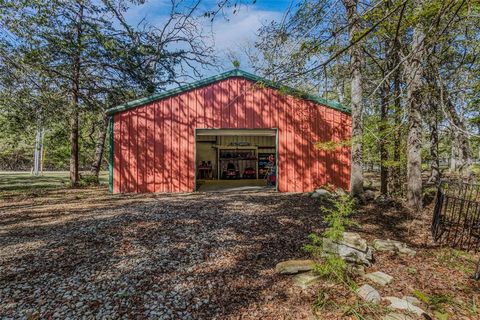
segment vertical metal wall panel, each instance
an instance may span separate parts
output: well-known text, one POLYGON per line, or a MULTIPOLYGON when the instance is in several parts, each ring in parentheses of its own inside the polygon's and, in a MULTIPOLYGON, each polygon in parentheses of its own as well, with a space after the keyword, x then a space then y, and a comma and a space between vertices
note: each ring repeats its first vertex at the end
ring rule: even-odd
POLYGON ((146 152, 146 160, 145 164, 146 176, 146 192, 155 192, 155 186, 154 173, 155 165, 154 161, 155 147, 155 126, 154 128, 155 111, 156 105, 159 103, 154 103, 151 107, 145 108, 146 114, 146 128, 145 132, 146 136, 145 138, 146 152))
POLYGON ((118 122, 121 123, 120 128, 121 132, 120 133, 120 139, 119 143, 121 147, 119 150, 120 154, 119 158, 120 166, 119 174, 116 178, 114 174, 114 185, 118 179, 119 188, 118 192, 124 192, 128 189, 127 179, 128 175, 127 171, 127 167, 129 158, 129 143, 128 136, 129 116, 128 112, 124 112, 117 115, 119 119, 118 118, 118 122))
POLYGON ((187 116, 188 121, 186 122, 187 144, 188 169, 187 173, 188 177, 187 183, 185 187, 185 191, 193 190, 195 188, 194 184, 195 176, 194 178, 195 168, 195 128, 197 127, 196 116, 196 107, 197 101, 196 96, 202 93, 200 90, 196 90, 196 92, 194 91, 187 92, 187 107, 188 111, 187 116))
POLYGON ((349 115, 313 102, 283 94, 274 89, 257 85, 243 78, 233 77, 206 86, 198 88, 116 114, 114 120, 114 179, 113 188, 114 192, 184 192, 193 191, 195 187, 195 128, 278 128, 278 190, 282 192, 306 192, 326 183, 331 183, 346 189, 349 187, 350 163, 350 149, 346 146, 337 148, 333 151, 319 150, 316 142, 344 141, 350 138, 351 119, 349 115))
POLYGON ((154 138, 153 142, 154 146, 154 159, 153 164, 154 170, 154 192, 164 192, 163 188, 165 184, 164 177, 163 169, 164 159, 164 129, 163 125, 164 113, 162 107, 165 101, 157 101, 153 106, 155 110, 154 115, 154 138))
POLYGON ((164 150, 162 159, 160 159, 164 161, 164 166, 163 170, 164 176, 164 183, 163 192, 168 192, 172 191, 172 173, 173 169, 172 168, 171 158, 172 128, 171 113, 172 107, 171 102, 172 98, 169 98, 164 101, 164 121, 163 119, 164 125, 164 150))
POLYGON ((137 134, 137 164, 138 162, 137 171, 137 179, 138 183, 137 192, 143 193, 147 192, 146 187, 146 165, 145 160, 147 152, 146 143, 146 112, 148 108, 139 108, 138 111, 137 134))
POLYGON ((238 98, 238 110, 237 108, 238 114, 237 113, 238 118, 238 128, 245 128, 246 126, 246 95, 245 91, 247 88, 247 81, 244 79, 239 79, 238 90, 239 97, 238 98))
POLYGON ((121 122, 120 117, 121 119, 122 114, 115 114, 113 124, 114 122, 113 135, 114 135, 113 142, 114 140, 113 147, 114 154, 113 165, 113 177, 115 177, 113 180, 113 193, 121 191, 120 183, 121 175, 120 171, 121 167, 121 159, 122 155, 121 146, 121 122))
POLYGON ((126 191, 129 192, 135 192, 134 185, 134 180, 136 183, 136 133, 134 128, 136 121, 136 110, 135 109, 127 111, 128 123, 128 132, 126 137, 125 137, 128 142, 128 155, 125 160, 126 184, 127 184, 126 191))

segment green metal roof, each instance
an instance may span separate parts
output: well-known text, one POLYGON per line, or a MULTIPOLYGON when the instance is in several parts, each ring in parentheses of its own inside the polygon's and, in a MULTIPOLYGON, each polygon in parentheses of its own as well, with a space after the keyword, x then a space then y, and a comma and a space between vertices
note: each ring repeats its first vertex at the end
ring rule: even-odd
POLYGON ((256 82, 260 85, 267 86, 285 92, 285 93, 299 98, 308 100, 337 110, 349 114, 351 113, 351 109, 344 106, 337 102, 324 99, 320 97, 303 92, 297 89, 292 88, 252 74, 241 70, 236 69, 214 76, 210 77, 188 84, 156 94, 129 102, 109 109, 106 111, 107 115, 112 115, 132 108, 175 95, 220 81, 232 77, 241 77, 256 82))

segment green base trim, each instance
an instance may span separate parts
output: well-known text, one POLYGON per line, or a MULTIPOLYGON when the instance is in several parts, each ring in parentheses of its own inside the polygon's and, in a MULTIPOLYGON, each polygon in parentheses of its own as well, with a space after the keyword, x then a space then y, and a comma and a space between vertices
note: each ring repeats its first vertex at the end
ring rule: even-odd
POLYGON ((157 100, 162 99, 204 86, 232 77, 241 77, 256 82, 260 86, 267 86, 278 90, 286 94, 302 99, 308 100, 351 115, 351 109, 344 106, 337 102, 332 101, 313 95, 304 92, 300 90, 285 86, 275 82, 241 70, 235 69, 215 76, 204 79, 163 92, 129 102, 107 110, 107 115, 112 115, 116 113, 128 110, 157 100))

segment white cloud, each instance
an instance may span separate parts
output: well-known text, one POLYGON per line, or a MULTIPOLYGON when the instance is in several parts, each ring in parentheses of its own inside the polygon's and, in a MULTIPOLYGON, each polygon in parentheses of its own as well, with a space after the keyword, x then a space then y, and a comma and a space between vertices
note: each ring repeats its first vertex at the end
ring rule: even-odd
MULTIPOLYGON (((282 12, 276 11, 272 11, 260 10, 250 7, 228 17, 228 20, 218 17, 211 25, 211 29, 213 33, 214 41, 214 46, 216 53, 220 60, 220 69, 224 71, 233 68, 229 55, 232 55, 240 61, 240 68, 247 71, 251 71, 244 51, 245 47, 253 45, 258 36, 259 29, 264 25, 268 24, 273 20, 278 20, 282 18, 282 12)), ((211 74, 218 72, 212 70, 211 74)))
MULTIPOLYGON (((219 69, 227 70, 233 68, 227 57, 228 52, 238 53, 238 58, 241 62, 241 68, 249 70, 241 48, 248 44, 252 44, 256 40, 259 28, 273 20, 278 20, 282 18, 283 12, 271 10, 272 11, 259 9, 254 6, 244 6, 234 15, 231 11, 226 18, 219 14, 212 23, 209 18, 200 17, 199 19, 204 29, 205 33, 212 33, 213 37, 213 45, 216 53, 220 60, 221 65, 219 69)), ((138 23, 144 19, 146 23, 160 27, 166 22, 170 9, 171 2, 168 0, 154 0, 147 2, 143 5, 133 7, 129 9, 126 16, 128 21, 133 24, 138 23)), ((216 74, 218 70, 205 71, 205 76, 216 74)), ((198 15, 201 16, 202 12, 198 11, 198 15)))
POLYGON ((144 4, 140 5, 132 5, 127 11, 125 16, 128 22, 132 24, 139 24, 142 20, 147 22, 150 24, 160 24, 165 21, 166 21, 168 12, 170 11, 171 6, 171 2, 168 0, 156 0, 152 1, 148 1, 144 4))
POLYGON ((259 28, 273 20, 279 19, 282 15, 281 12, 271 11, 264 11, 252 9, 240 11, 239 13, 230 16, 228 21, 219 16, 213 23, 212 29, 214 34, 215 44, 217 51, 222 51, 228 49, 235 49, 246 42, 250 42, 255 40, 257 36, 259 28))
MULTIPOLYGON (((272 11, 260 10, 252 6, 243 6, 236 14, 230 13, 225 17, 219 14, 211 24, 209 18, 203 18, 205 31, 213 31, 216 50, 220 52, 226 49, 236 49, 235 47, 242 44, 247 41, 251 41, 255 40, 258 29, 264 24, 282 17, 282 12, 278 11, 272 11)), ((135 24, 143 20, 149 24, 156 25, 160 27, 164 24, 167 19, 172 3, 168 0, 154 0, 145 2, 145 4, 131 7, 126 14, 126 18, 130 23, 135 24)), ((197 14, 201 15, 202 11, 197 14)))

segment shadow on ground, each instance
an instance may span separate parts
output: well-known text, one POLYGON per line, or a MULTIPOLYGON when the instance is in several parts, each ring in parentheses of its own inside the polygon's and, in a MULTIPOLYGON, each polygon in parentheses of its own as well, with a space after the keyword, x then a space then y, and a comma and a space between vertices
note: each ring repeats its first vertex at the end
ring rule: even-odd
POLYGON ((282 194, 269 192, 160 195, 108 195, 103 188, 101 194, 96 190, 80 190, 56 191, 35 199, 23 199, 15 203, 0 203, 0 268, 4 271, 0 277, 0 315, 18 317, 24 315, 75 317, 82 315, 99 317, 127 315, 133 318, 197 319, 222 318, 251 318, 306 317, 313 298, 311 294, 306 298, 285 278, 274 274, 274 265, 281 260, 305 256, 301 249, 311 231, 322 231, 322 219, 315 200, 300 194, 282 194))

